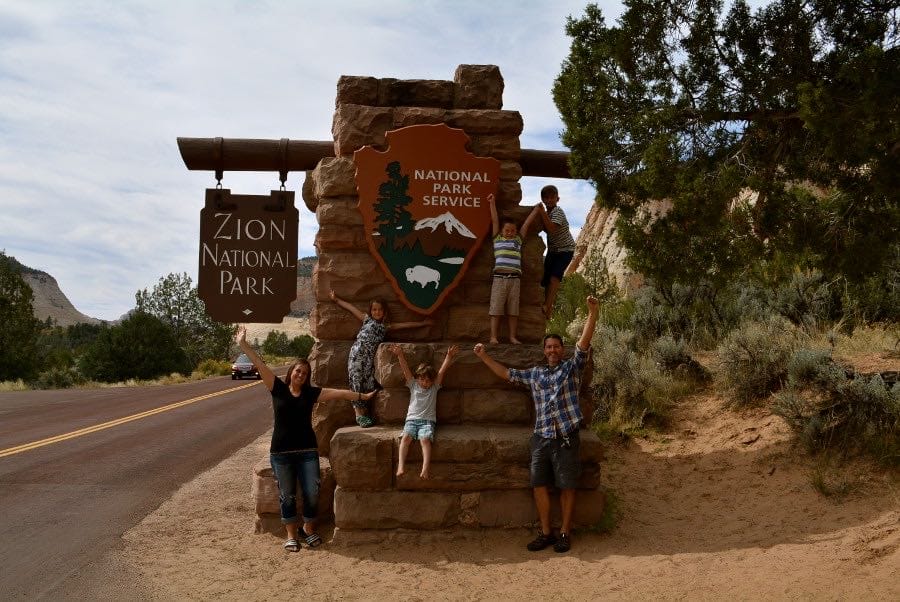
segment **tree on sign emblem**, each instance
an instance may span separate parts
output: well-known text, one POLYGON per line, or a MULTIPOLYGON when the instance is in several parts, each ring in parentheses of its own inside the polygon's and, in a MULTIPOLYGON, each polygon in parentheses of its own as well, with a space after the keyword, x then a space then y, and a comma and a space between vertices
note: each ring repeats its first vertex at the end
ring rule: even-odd
POLYGON ((468 136, 462 131, 442 125, 404 127, 388 133, 389 151, 382 152, 366 147, 356 152, 357 178, 361 211, 371 252, 403 302, 414 311, 426 314, 432 313, 459 282, 490 228, 490 215, 487 196, 496 194, 500 162, 492 158, 478 158, 464 149, 468 136))

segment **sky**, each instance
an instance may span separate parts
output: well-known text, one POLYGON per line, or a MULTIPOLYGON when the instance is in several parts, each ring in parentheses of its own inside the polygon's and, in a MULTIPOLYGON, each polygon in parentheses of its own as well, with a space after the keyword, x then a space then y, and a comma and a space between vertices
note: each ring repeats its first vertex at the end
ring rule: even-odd
MULTIPOLYGON (((0 0, 0 248, 27 266, 50 273, 79 312, 111 321, 133 308, 136 291, 152 287, 167 274, 185 272, 197 283, 200 212, 206 188, 216 185, 212 172, 188 171, 177 150, 176 137, 330 140, 336 85, 340 75, 451 80, 458 64, 495 64, 505 80, 504 108, 523 114, 522 148, 561 150, 562 123, 550 91, 571 44, 564 30, 567 16, 581 17, 587 1, 557 0, 202 1, 186 0, 128 1, 0 0)), ((575 236, 595 195, 588 181, 522 178, 523 204, 538 203, 540 187, 555 183, 575 236)), ((222 184, 236 194, 266 194, 279 185, 276 173, 226 173, 222 184)), ((296 195, 300 213, 299 256, 314 256, 315 218, 296 195)), ((620 2, 597 1, 609 23, 621 14, 620 2)), ((286 187, 300 191, 303 175, 291 172, 286 187)))

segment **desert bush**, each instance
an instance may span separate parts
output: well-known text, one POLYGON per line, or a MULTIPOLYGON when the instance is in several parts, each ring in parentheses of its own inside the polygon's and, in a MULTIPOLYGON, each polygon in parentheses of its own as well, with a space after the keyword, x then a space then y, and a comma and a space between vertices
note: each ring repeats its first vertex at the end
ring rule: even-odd
POLYGON ((764 322, 748 322, 728 335, 718 347, 717 352, 721 367, 720 380, 722 387, 736 405, 747 405, 766 397, 781 387, 787 375, 787 366, 796 344, 788 325, 782 320, 773 318, 764 322))
POLYGON ((14 380, 0 381, 0 391, 6 392, 15 391, 24 391, 29 389, 28 385, 21 379, 14 380))
POLYGON ((213 376, 223 376, 231 374, 231 364, 227 361, 211 359, 207 359, 200 362, 194 371, 191 377, 201 378, 205 378, 213 376))
POLYGON ((734 326, 734 319, 727 309, 728 296, 708 282, 704 282, 688 285, 676 282, 664 287, 647 286, 637 292, 634 297, 634 308, 631 316, 630 327, 640 339, 648 343, 666 335, 701 346, 712 346, 721 335, 734 326))
POLYGON ((867 452, 883 463, 894 465, 900 464, 900 383, 888 388, 880 375, 853 375, 834 362, 827 352, 801 350, 794 354, 789 367, 788 387, 774 397, 773 411, 784 418, 797 434, 801 442, 812 452, 836 451, 842 454, 867 452))
POLYGON ((828 282, 819 270, 797 270, 792 274, 791 279, 775 289, 772 309, 777 313, 796 325, 809 329, 814 329, 835 319, 840 313, 840 302, 836 282, 828 282))
POLYGON ((638 429, 649 423, 660 424, 667 422, 673 401, 685 394, 685 387, 663 371, 649 354, 642 354, 636 351, 634 333, 607 327, 599 327, 595 333, 593 344, 595 349, 592 388, 597 406, 596 419, 607 421, 621 430, 638 429))
POLYGON ((709 381, 711 376, 708 370, 691 357, 687 350, 687 346, 683 339, 675 339, 669 335, 658 338, 651 346, 650 352, 662 369, 680 379, 700 383, 709 381))
POLYGON ((61 389, 70 388, 84 383, 86 379, 74 368, 53 367, 40 373, 36 379, 30 384, 33 389, 61 389))

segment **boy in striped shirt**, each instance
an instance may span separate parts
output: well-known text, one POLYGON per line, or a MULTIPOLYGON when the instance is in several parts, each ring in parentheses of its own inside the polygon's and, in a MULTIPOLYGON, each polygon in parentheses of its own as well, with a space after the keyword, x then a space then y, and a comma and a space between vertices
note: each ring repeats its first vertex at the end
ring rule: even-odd
POLYGON ((495 262, 493 273, 489 312, 491 319, 491 343, 497 344, 500 318, 504 315, 508 316, 509 339, 512 344, 519 344, 517 337, 517 322, 519 311, 520 283, 522 272, 521 262, 523 242, 530 225, 537 216, 540 205, 536 206, 528 216, 519 231, 514 220, 508 217, 498 218, 494 195, 489 195, 487 200, 490 207, 493 231, 493 243, 495 262))

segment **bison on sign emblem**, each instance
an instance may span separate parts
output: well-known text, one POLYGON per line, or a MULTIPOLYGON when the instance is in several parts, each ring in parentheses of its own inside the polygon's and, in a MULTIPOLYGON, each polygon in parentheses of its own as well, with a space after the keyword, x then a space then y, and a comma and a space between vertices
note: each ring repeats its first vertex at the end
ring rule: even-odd
POLYGON ((499 160, 476 157, 464 149, 469 137, 461 130, 442 125, 423 125, 403 128, 386 133, 390 148, 385 153, 366 146, 355 153, 356 175, 360 209, 370 250, 385 273, 401 300, 413 310, 425 314, 433 312, 461 279, 490 228, 490 209, 486 198, 496 194, 499 177, 499 160))

